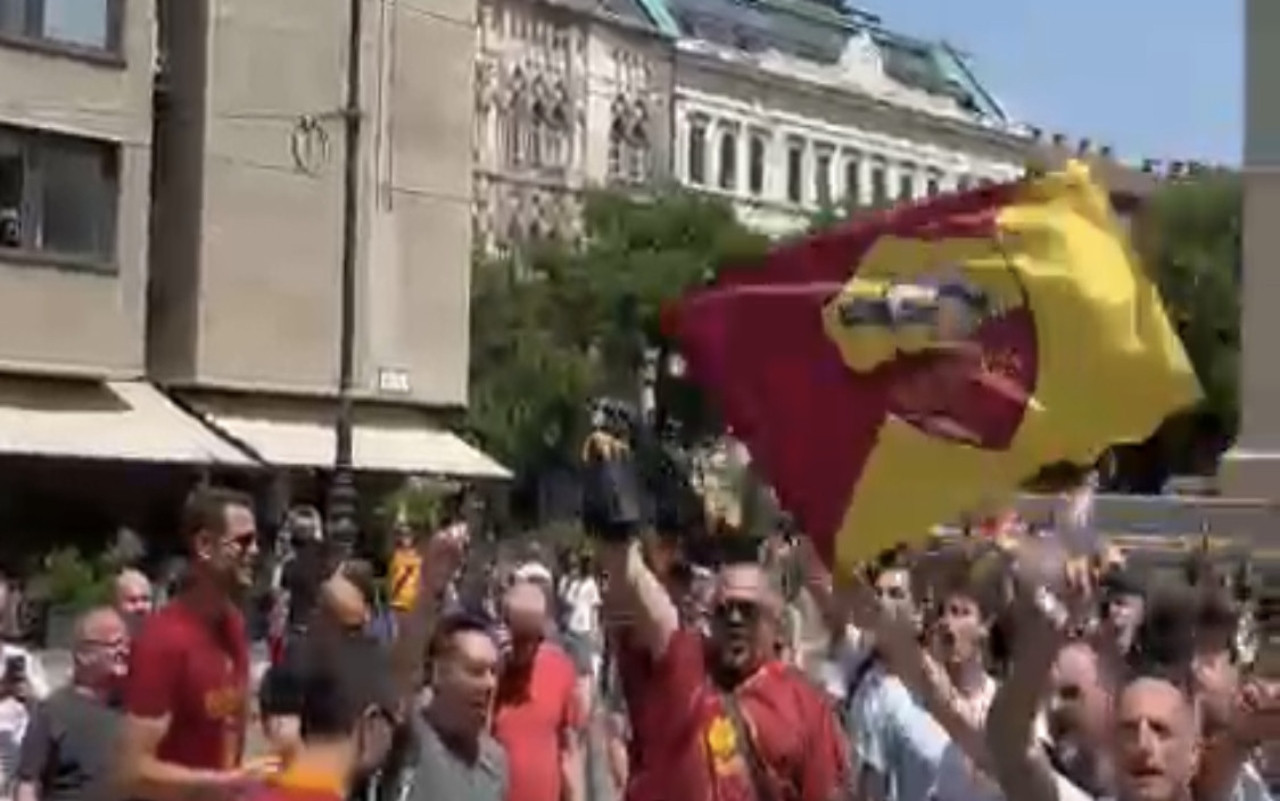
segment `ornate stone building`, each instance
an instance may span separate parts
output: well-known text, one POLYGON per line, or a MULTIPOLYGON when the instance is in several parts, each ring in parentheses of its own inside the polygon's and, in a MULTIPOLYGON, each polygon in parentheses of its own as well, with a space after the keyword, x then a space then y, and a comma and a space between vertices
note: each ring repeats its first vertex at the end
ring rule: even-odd
POLYGON ((479 10, 474 148, 476 224, 479 241, 489 247, 571 233, 576 225, 583 188, 616 182, 639 184, 664 178, 670 161, 669 143, 673 52, 671 42, 654 25, 641 0, 485 0, 479 10))
POLYGON ((877 18, 826 0, 765 0, 746 9, 735 0, 664 0, 678 27, 675 109, 676 174, 683 183, 733 198, 747 222, 775 235, 792 231, 823 205, 873 206, 930 194, 979 182, 1004 180, 1022 173, 1033 138, 1028 130, 1017 126, 975 77, 962 53, 945 44, 918 40, 887 30, 877 18))

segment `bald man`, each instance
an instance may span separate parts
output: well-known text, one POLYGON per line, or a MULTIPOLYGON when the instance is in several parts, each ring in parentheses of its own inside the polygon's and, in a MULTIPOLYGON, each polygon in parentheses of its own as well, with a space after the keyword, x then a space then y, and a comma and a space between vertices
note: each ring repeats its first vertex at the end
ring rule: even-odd
POLYGON ((77 622, 73 644, 74 667, 70 684, 57 690, 38 706, 23 742, 18 766, 16 800, 21 801, 70 801, 76 799, 103 797, 105 784, 111 777, 121 717, 113 703, 126 673, 129 637, 125 622, 113 607, 101 607, 89 611, 77 622))
POLYGON ((539 580, 517 577, 502 598, 502 613, 511 641, 499 680, 493 719, 493 734, 508 755, 509 788, 517 788, 519 801, 585 801, 585 779, 582 737, 586 716, 579 696, 575 663, 563 650, 545 639, 550 624, 548 591, 539 580))
POLYGON ((141 571, 131 568, 126 568, 118 573, 114 582, 114 608, 132 631, 136 631, 139 624, 153 609, 153 589, 150 581, 141 571))

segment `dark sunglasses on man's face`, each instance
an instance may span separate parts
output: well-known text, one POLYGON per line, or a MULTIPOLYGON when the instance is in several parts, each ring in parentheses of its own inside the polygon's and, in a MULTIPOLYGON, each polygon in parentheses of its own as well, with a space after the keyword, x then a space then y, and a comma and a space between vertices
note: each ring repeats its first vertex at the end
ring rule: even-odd
POLYGON ((719 622, 732 624, 741 623, 751 625, 760 619, 762 610, 759 604, 751 601, 737 599, 721 601, 715 605, 712 611, 713 617, 719 622))

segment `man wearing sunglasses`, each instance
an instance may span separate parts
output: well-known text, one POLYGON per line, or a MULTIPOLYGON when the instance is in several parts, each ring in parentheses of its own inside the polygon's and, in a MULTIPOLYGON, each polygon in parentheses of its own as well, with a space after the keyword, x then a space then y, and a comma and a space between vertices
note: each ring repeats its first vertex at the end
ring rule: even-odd
POLYGON ((182 514, 182 534, 191 554, 183 590, 162 610, 149 617, 133 644, 126 687, 121 780, 124 797, 166 801, 239 788, 252 773, 241 766, 248 707, 249 658, 245 623, 239 605, 252 581, 258 551, 256 523, 251 500, 241 492, 204 487, 191 496, 182 514))
POLYGON ((601 551, 611 575, 620 577, 624 587, 609 600, 630 607, 633 633, 646 644, 651 667, 645 676, 647 698, 662 699, 660 714, 632 714, 632 728, 644 744, 642 765, 636 766, 625 797, 631 801, 658 801, 675 798, 702 801, 731 798, 752 798, 756 801, 828 801, 845 796, 846 746, 832 710, 818 688, 777 658, 776 647, 782 610, 781 598, 759 563, 737 561, 721 565, 715 576, 708 633, 680 626, 675 604, 649 569, 634 542, 602 542, 601 551))
POLYGON ((88 611, 77 621, 73 648, 74 666, 70 683, 54 692, 37 707, 23 740, 17 772, 16 801, 66 801, 101 798, 109 780, 116 751, 120 716, 112 705, 126 671, 129 645, 126 623, 114 609, 103 607, 88 611))

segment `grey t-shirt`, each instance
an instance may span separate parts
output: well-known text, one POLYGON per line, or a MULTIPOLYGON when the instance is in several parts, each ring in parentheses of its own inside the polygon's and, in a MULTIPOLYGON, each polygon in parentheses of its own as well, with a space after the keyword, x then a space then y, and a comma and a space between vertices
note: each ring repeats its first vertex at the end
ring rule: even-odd
POLYGON ((59 689, 38 705, 22 745, 17 774, 18 781, 36 783, 41 801, 78 801, 102 797, 104 782, 109 781, 118 746, 117 739, 121 718, 119 712, 96 699, 69 686, 59 689))
POLYGON ((490 735, 482 734, 478 756, 473 762, 469 762, 449 748, 439 737, 434 727, 421 715, 415 715, 412 722, 413 732, 413 755, 403 774, 391 801, 437 801, 442 798, 451 801, 505 801, 508 783, 507 759, 503 749, 490 735))

